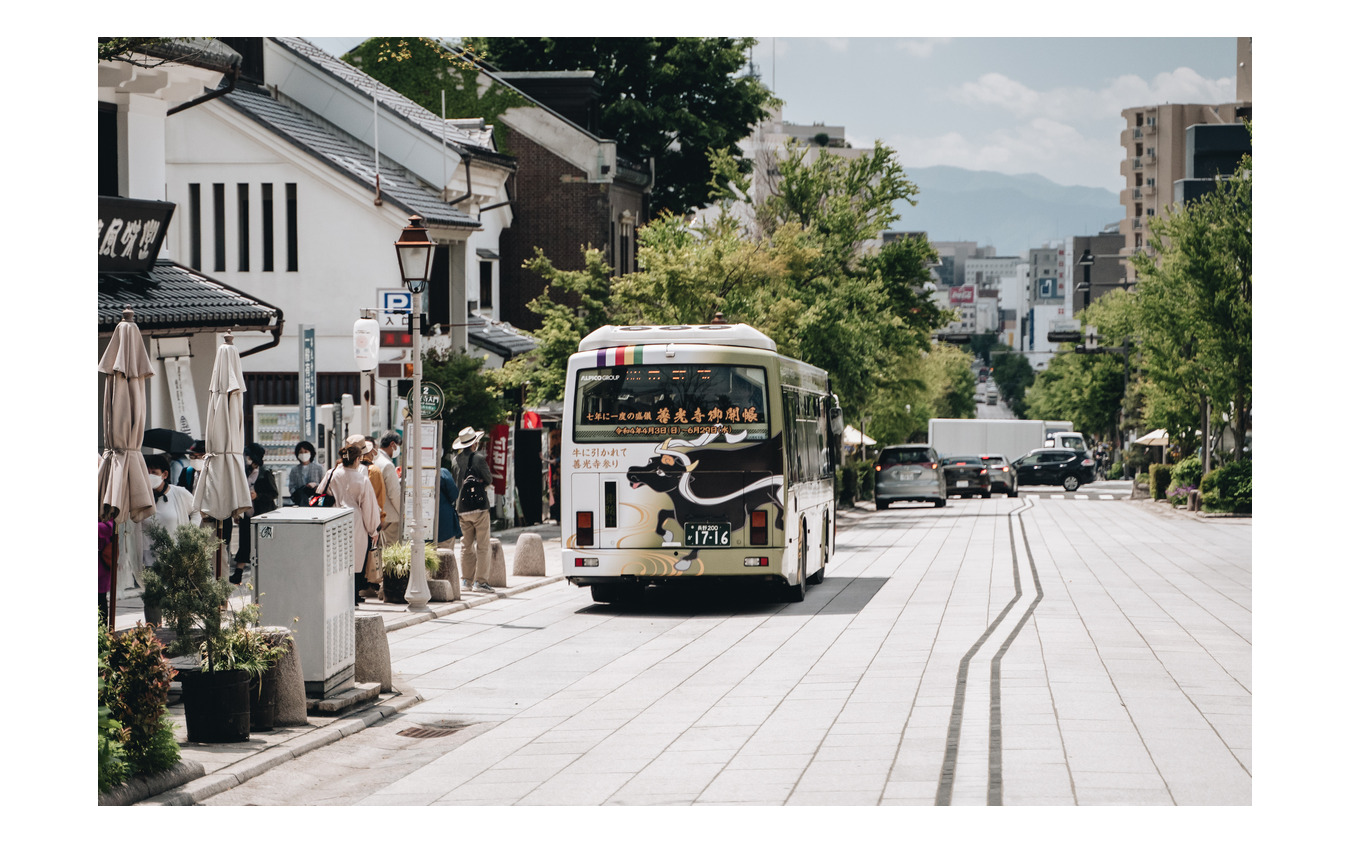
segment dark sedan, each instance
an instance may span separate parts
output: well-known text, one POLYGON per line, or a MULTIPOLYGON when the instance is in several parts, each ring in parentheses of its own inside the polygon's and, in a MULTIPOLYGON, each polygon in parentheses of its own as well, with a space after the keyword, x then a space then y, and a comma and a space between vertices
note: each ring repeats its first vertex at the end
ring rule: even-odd
POLYGON ((945 479, 948 494, 963 497, 978 495, 984 498, 990 498, 992 493, 989 472, 979 455, 946 457, 942 459, 942 469, 945 479))
POLYGON ((1093 482, 1095 470, 1095 461, 1089 453, 1055 448, 1044 448, 1031 451, 1013 463, 1019 485, 1061 485, 1068 491, 1076 490, 1080 485, 1093 482))
POLYGON ((992 492, 1001 492, 1010 497, 1017 497, 1017 476, 1015 471, 1003 455, 981 455, 981 459, 989 472, 990 483, 992 492))

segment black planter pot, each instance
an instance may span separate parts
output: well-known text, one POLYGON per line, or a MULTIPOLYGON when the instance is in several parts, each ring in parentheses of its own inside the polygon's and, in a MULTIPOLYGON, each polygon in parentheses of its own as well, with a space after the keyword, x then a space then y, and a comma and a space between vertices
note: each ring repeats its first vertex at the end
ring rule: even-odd
POLYGON ((249 707, 251 732, 268 732, 274 729, 277 701, 277 669, 273 668, 259 676, 249 675, 249 707))
POLYGON ((212 672, 200 671, 184 672, 180 675, 188 741, 206 743, 244 742, 250 738, 250 711, 249 674, 242 670, 212 672))
POLYGON ((409 576, 396 577, 386 574, 383 579, 381 586, 383 591, 383 600, 387 603, 406 603, 405 595, 409 582, 409 576))

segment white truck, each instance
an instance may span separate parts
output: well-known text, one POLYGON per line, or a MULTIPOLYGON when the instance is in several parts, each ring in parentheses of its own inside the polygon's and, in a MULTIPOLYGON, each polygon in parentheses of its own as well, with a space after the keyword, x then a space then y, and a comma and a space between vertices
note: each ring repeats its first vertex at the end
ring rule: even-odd
POLYGON ((928 443, 942 457, 958 455, 999 454, 1011 462, 1034 449, 1043 447, 1046 439, 1046 423, 1042 420, 992 419, 958 419, 934 418, 929 421, 928 443))

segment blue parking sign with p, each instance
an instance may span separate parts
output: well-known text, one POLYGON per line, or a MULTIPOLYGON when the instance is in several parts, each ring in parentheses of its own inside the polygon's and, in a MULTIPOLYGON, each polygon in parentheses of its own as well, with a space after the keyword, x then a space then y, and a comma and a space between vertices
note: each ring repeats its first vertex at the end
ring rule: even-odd
POLYGON ((380 312, 379 323, 381 328, 402 327, 406 328, 409 322, 408 312, 412 309, 412 294, 403 289, 380 289, 379 294, 379 308, 380 312), (400 311, 405 313, 395 313, 400 311))

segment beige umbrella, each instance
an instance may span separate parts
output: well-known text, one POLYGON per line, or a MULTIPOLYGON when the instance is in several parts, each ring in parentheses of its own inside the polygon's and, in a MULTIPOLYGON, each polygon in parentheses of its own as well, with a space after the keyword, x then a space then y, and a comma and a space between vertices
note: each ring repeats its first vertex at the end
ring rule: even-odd
MULTIPOLYGON (((238 350, 234 347, 232 335, 226 333, 223 344, 218 348, 210 383, 204 442, 206 451, 203 469, 194 491, 194 505, 204 517, 215 520, 218 538, 222 530, 222 524, 247 511, 251 505, 250 490, 244 465, 243 393, 245 389, 238 350)), ((217 548, 216 575, 220 577, 222 549, 217 548)))
POLYGON ((1134 443, 1145 446, 1166 446, 1169 442, 1168 432, 1164 429, 1155 429, 1143 437, 1137 439, 1134 443))
MULTIPOLYGON (((145 379, 153 374, 152 365, 131 309, 125 311, 99 363, 98 371, 104 373, 103 431, 105 448, 100 457, 98 475, 99 521, 138 522, 155 513, 154 496, 149 484, 147 467, 140 451, 146 416, 145 379)), ((113 568, 108 624, 114 627, 119 554, 118 533, 114 529, 112 553, 113 568)))

